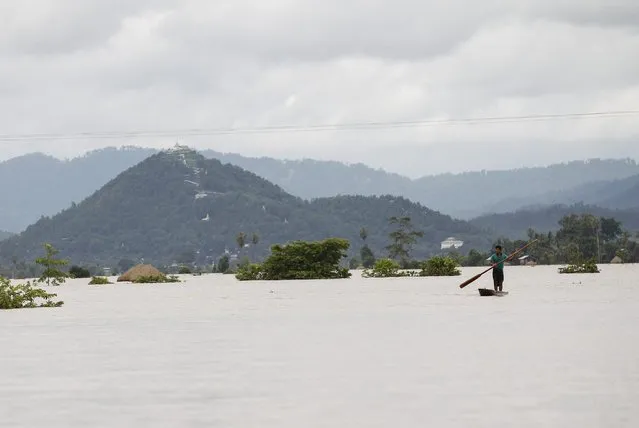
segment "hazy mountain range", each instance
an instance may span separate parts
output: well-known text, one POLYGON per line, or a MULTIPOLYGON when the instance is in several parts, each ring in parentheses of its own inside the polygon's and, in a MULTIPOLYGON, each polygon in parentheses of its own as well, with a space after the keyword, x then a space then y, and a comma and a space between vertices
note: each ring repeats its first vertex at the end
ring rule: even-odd
POLYGON ((579 204, 570 205, 562 204, 524 208, 511 213, 491 214, 481 216, 469 221, 474 225, 485 230, 493 236, 507 237, 513 239, 524 239, 527 235, 527 229, 532 228, 539 232, 557 231, 560 227, 558 223, 561 218, 567 215, 589 213, 601 217, 614 218, 622 223, 624 229, 634 232, 639 231, 639 209, 610 209, 592 205, 579 204))
MULTIPOLYGON (((203 150, 202 155, 239 166, 281 187, 291 194, 306 199, 339 195, 391 195, 402 196, 433 209, 457 218, 468 219, 486 214, 511 212, 530 206, 583 203, 610 209, 639 207, 639 165, 633 160, 621 159, 578 161, 547 166, 503 171, 485 171, 427 176, 414 180, 360 164, 350 165, 337 162, 308 160, 278 160, 270 158, 254 158, 203 150)), ((158 151, 154 149, 127 147, 100 149, 70 160, 61 160, 38 153, 26 155, 0 163, 0 199, 5 202, 0 207, 0 229, 18 232, 44 215, 54 215, 74 202, 80 202, 123 171, 137 164, 158 151)))
POLYGON ((376 195, 383 194, 401 195, 431 208, 460 219, 470 219, 484 214, 509 212, 531 205, 571 204, 582 202, 613 209, 639 207, 639 166, 633 159, 596 159, 558 164, 543 167, 525 168, 503 171, 480 171, 455 174, 426 175, 416 180, 370 168, 362 164, 348 165, 342 163, 310 160, 284 161, 267 158, 249 158, 233 154, 224 154, 204 150, 203 155, 237 165, 279 185, 291 193, 304 198, 326 197, 342 194, 376 195))
POLYGON ((0 262, 7 263, 14 259, 33 260, 41 254, 43 241, 51 243, 75 263, 114 265, 121 259, 162 263, 191 259, 201 264, 213 261, 225 251, 239 248, 236 239, 239 232, 245 232, 249 243, 254 233, 259 236, 259 244, 251 250, 241 250, 246 254, 265 253, 271 245, 299 239, 310 240, 338 237, 349 239, 352 244, 351 254, 356 255, 363 243, 359 235, 362 227, 368 230, 367 244, 379 255, 384 254, 392 226, 387 222, 390 216, 410 216, 414 227, 425 234, 415 246, 413 256, 422 258, 440 251, 440 243, 450 235, 466 241, 468 248, 485 248, 491 244, 490 236, 466 221, 456 220, 400 197, 388 196, 341 196, 317 199, 309 202, 288 193, 279 187, 239 167, 206 158, 190 150, 183 149, 158 153, 121 173, 88 198, 52 217, 42 218, 22 233, 0 242, 0 262))

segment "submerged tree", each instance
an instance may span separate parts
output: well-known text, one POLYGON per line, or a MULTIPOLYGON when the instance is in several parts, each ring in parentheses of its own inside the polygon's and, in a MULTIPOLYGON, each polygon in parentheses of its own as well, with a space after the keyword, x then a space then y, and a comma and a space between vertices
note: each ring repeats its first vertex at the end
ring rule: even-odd
POLYGON ((225 254, 225 255, 221 257, 218 261, 217 265, 216 270, 219 273, 226 273, 230 268, 230 260, 229 256, 225 254))
POLYGON ((418 238, 423 236, 423 232, 414 230, 410 217, 396 217, 394 216, 389 218, 389 224, 397 226, 397 229, 389 234, 392 243, 385 248, 389 251, 389 257, 395 260, 399 260, 402 264, 404 266, 408 265, 411 251, 418 238))
POLYGON ((255 256, 256 248, 260 241, 260 238, 258 234, 257 233, 253 233, 251 239, 252 247, 253 259, 255 259, 255 256))
POLYGON ((365 245, 361 248, 360 253, 360 254, 362 265, 362 266, 368 269, 373 267, 376 261, 376 260, 375 256, 373 252, 368 246, 369 245, 365 245))
POLYGON ((246 244, 246 234, 243 232, 241 232, 237 235, 236 240, 240 253, 245 246, 246 244))
MULTIPOLYGON (((538 233, 532 229, 528 229, 528 239, 538 239, 531 251, 540 264, 560 264, 567 263, 575 265, 582 265, 588 261, 596 263, 603 260, 609 261, 623 250, 625 256, 620 258, 624 261, 639 260, 638 248, 635 242, 629 239, 630 234, 624 231, 620 222, 612 218, 597 217, 590 214, 571 214, 563 217, 559 222, 560 228, 554 235, 552 232, 538 233)), ((512 245, 517 248, 516 241, 512 245)))
POLYGON ((36 287, 29 282, 25 284, 20 284, 12 285, 9 280, 0 276, 0 309, 14 309, 25 308, 48 307, 59 307, 63 305, 63 301, 58 301, 52 300, 58 296, 54 294, 47 293, 42 289, 36 287))
POLYGON ((284 245, 272 245, 271 254, 261 265, 256 264, 245 266, 238 270, 236 277, 240 280, 260 280, 329 279, 348 278, 352 275, 347 269, 340 266, 341 261, 347 256, 347 251, 350 245, 346 239, 330 238, 325 240, 312 242, 300 241, 294 241, 284 245))
POLYGON ((364 243, 360 250, 360 255, 362 266, 365 268, 372 268, 376 260, 374 254, 367 244, 366 241, 368 237, 368 230, 363 226, 360 230, 360 237, 364 243))
POLYGON ((60 270, 58 267, 67 265, 69 261, 62 259, 56 259, 55 256, 60 252, 50 244, 45 242, 44 247, 46 256, 36 259, 36 263, 44 267, 44 271, 38 280, 41 284, 45 282, 49 285, 57 286, 66 281, 67 274, 60 270))

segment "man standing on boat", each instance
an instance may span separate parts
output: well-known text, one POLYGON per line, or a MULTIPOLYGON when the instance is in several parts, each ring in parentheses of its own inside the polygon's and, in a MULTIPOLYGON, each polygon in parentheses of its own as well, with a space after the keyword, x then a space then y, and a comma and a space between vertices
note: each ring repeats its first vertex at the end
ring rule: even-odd
POLYGON ((494 287, 495 291, 502 291, 503 284, 504 280, 504 262, 509 258, 502 253, 502 248, 499 244, 495 248, 495 253, 491 256, 490 260, 493 265, 496 265, 493 269, 493 275, 494 287))

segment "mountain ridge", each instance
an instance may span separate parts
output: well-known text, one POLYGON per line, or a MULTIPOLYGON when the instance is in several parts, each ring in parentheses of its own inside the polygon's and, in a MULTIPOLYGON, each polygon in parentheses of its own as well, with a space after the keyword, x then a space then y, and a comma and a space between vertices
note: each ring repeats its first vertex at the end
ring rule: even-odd
POLYGON ((592 205, 580 204, 567 205, 563 204, 553 204, 527 208, 508 213, 487 214, 470 220, 470 224, 482 229, 493 236, 507 237, 511 239, 526 239, 527 231, 530 227, 540 233, 555 232, 560 229, 559 222, 563 216, 574 214, 582 214, 589 213, 599 217, 614 218, 622 223, 622 227, 630 231, 639 231, 639 209, 615 210, 592 205))
POLYGON ((121 173, 87 198, 52 217, 44 217, 20 234, 0 242, 0 259, 5 261, 15 258, 32 260, 40 254, 42 242, 50 242, 59 249, 62 256, 71 258, 74 263, 98 263, 115 265, 119 259, 143 260, 167 263, 180 259, 182 254, 196 251, 198 263, 210 263, 225 251, 237 248, 236 239, 238 232, 244 232, 250 237, 255 231, 261 238, 256 251, 264 255, 270 245, 299 239, 314 240, 337 236, 352 241, 351 255, 355 255, 359 249, 359 232, 362 226, 369 229, 369 245, 382 254, 390 229, 386 217, 393 215, 411 215, 415 227, 424 229, 426 237, 415 246, 415 257, 423 257, 438 252, 441 240, 450 235, 460 236, 472 245, 488 247, 491 239, 477 228, 400 197, 388 196, 375 197, 343 196, 306 201, 286 192, 280 187, 236 166, 213 159, 207 159, 191 150, 178 149, 155 154, 121 173))
MULTIPOLYGON (((509 212, 531 204, 557 202, 544 196, 562 186, 561 191, 569 192, 577 186, 584 186, 587 182, 608 179, 624 179, 633 175, 639 176, 639 167, 635 161, 627 159, 613 160, 572 161, 543 167, 530 167, 513 170, 483 171, 426 176, 415 180, 379 169, 374 169, 360 163, 351 165, 333 161, 299 160, 279 160, 267 157, 253 158, 205 150, 203 154, 241 167, 280 186, 289 193, 308 200, 339 195, 388 195, 401 196, 457 218, 468 219, 490 212, 509 212)), ((120 149, 110 148, 93 151, 73 159, 61 160, 42 154, 30 154, 0 163, 0 200, 11 202, 0 206, 0 228, 13 232, 21 231, 44 215, 51 216, 90 195, 119 173, 159 151, 152 149, 128 146, 120 149)))

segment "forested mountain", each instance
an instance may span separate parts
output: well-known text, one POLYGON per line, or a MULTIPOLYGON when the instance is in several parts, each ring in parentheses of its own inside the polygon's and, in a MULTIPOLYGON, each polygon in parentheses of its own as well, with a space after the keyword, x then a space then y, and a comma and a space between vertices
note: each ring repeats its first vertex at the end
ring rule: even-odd
POLYGON ((348 194, 371 195, 388 194, 399 195, 454 217, 467 219, 486 213, 512 211, 531 204, 563 202, 559 200, 548 200, 548 194, 563 190, 569 191, 578 186, 595 181, 603 181, 626 178, 639 173, 639 166, 634 160, 600 160, 576 161, 548 166, 499 171, 479 171, 456 174, 429 175, 425 170, 425 176, 416 180, 370 168, 364 165, 348 165, 340 163, 308 160, 294 161, 283 161, 267 158, 249 158, 232 154, 224 154, 212 151, 204 151, 205 156, 219 159, 237 165, 279 185, 289 192, 303 198, 312 198, 348 194))
POLYGON ((1 241, 8 238, 13 235, 12 233, 1 230, 0 231, 0 241, 1 241))
POLYGON ((606 207, 614 208, 631 209, 639 208, 639 175, 636 175, 623 180, 617 180, 610 182, 606 187, 601 190, 600 198, 596 204, 606 207))
POLYGON ((31 154, 11 159, 0 164, 0 229, 15 232, 19 232, 43 216, 53 215, 70 206, 73 201, 79 202, 97 190, 122 171, 138 163, 153 153, 154 150, 128 147, 123 149, 110 148, 94 151, 71 160, 61 160, 38 153, 31 154))
POLYGON ((639 231, 639 210, 612 210, 591 205, 580 204, 570 205, 557 205, 533 207, 506 214, 495 214, 481 216, 470 221, 472 225, 483 229, 492 235, 507 237, 513 239, 524 239, 527 235, 527 230, 531 228, 539 232, 559 231, 559 222, 562 217, 572 214, 591 214, 599 217, 614 218, 622 223, 623 228, 630 231, 639 231))
POLYGON ((338 196, 338 197, 314 199, 309 205, 312 210, 336 219, 340 222, 340 226, 344 231, 342 235, 350 239, 354 245, 359 240, 358 248, 362 243, 359 236, 360 227, 365 227, 368 232, 367 244, 376 251, 384 253, 383 248, 389 244, 388 235, 395 229, 389 225, 387 219, 393 216, 407 216, 411 218, 413 226, 424 234, 419 241, 419 254, 432 254, 440 252, 441 242, 451 236, 461 239, 465 242, 461 252, 465 252, 472 248, 489 248, 491 244, 491 236, 463 220, 457 220, 413 202, 403 197, 385 196, 338 196))
POLYGON ((559 204, 563 205, 580 204, 595 205, 603 208, 614 209, 622 209, 639 208, 639 174, 622 179, 595 181, 586 183, 566 190, 553 191, 534 197, 529 196, 513 198, 503 201, 499 207, 495 207, 495 212, 501 212, 505 209, 527 208, 528 205, 554 205, 559 204))
POLYGON ((474 245, 484 247, 491 244, 489 238, 477 229, 462 221, 457 221, 402 198, 392 197, 338 197, 308 202, 287 193, 279 187, 238 167, 208 159, 190 150, 179 148, 154 155, 122 173, 88 198, 51 218, 43 218, 19 235, 0 242, 0 262, 5 264, 14 258, 31 261, 42 253, 41 244, 48 241, 59 249, 61 256, 69 258, 75 263, 96 263, 114 265, 121 259, 162 263, 176 261, 185 254, 193 254, 198 263, 210 262, 218 257, 227 249, 232 251, 237 248, 236 237, 240 231, 251 237, 254 232, 260 237, 257 247, 249 253, 265 253, 271 245, 297 239, 312 240, 330 237, 342 237, 351 240, 353 254, 359 250, 359 233, 362 226, 369 229, 369 245, 379 254, 388 243, 387 235, 390 230, 386 218, 392 215, 411 216, 415 226, 425 231, 426 235, 415 247, 414 256, 424 257, 439 250, 440 240, 451 235, 464 238, 474 245))
MULTIPOLYGON (((639 166, 631 160, 603 160, 579 161, 545 167, 528 168, 506 171, 484 171, 430 176, 424 171, 425 177, 416 180, 368 167, 361 164, 349 165, 337 162, 306 160, 278 160, 270 158, 253 158, 204 150, 205 157, 213 158, 239 166, 281 187, 287 192, 304 199, 345 195, 389 195, 401 196, 457 218, 470 218, 486 213, 512 211, 531 204, 568 203, 580 202, 595 203, 589 199, 597 192, 595 186, 578 187, 594 181, 604 186, 610 184, 609 180, 622 179, 639 174, 639 166)), ((0 229, 18 232, 44 215, 51 216, 87 197, 123 171, 158 151, 151 149, 127 147, 123 149, 109 148, 95 151, 78 158, 62 161, 40 154, 31 154, 0 163, 0 200, 5 201, 0 207, 0 229)), ((626 207, 627 197, 622 195, 618 199, 609 201, 609 208, 626 207)))
POLYGON ((280 160, 266 157, 254 158, 233 154, 227 154, 209 150, 205 150, 201 152, 205 157, 212 158, 236 165, 280 186, 290 193, 305 199, 309 199, 342 195, 384 195, 388 194, 408 197, 408 193, 415 182, 411 179, 379 169, 374 169, 363 164, 348 164, 332 161, 320 161, 308 159, 298 160, 280 160))

